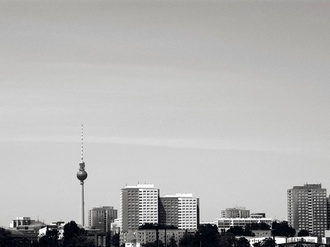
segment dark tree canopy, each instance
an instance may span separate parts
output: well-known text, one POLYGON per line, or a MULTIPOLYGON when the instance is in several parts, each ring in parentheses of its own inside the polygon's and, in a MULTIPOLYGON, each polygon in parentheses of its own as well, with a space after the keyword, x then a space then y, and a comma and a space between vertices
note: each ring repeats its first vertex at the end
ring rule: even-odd
POLYGON ((65 225, 64 226, 64 230, 63 237, 64 235, 63 242, 63 247, 93 247, 95 246, 93 242, 94 241, 89 240, 86 235, 86 231, 82 228, 79 228, 75 221, 71 221, 65 225))
POLYGON ((261 244, 262 247, 275 247, 276 245, 276 243, 274 239, 272 238, 267 238, 263 240, 261 244))
POLYGON ((232 233, 236 236, 254 236, 254 234, 248 227, 244 228, 243 228, 239 226, 233 226, 235 227, 230 227, 227 231, 227 232, 232 233))
POLYGON ((295 236, 296 231, 295 230, 295 229, 289 226, 287 221, 283 221, 278 223, 279 222, 274 221, 272 224, 272 235, 276 236, 280 236, 291 237, 295 236))
POLYGON ((111 238, 111 246, 114 247, 119 247, 120 245, 120 235, 117 233, 115 233, 111 238))
POLYGON ((299 231, 297 235, 298 237, 309 236, 309 231, 303 229, 299 231))
POLYGON ((236 241, 236 245, 234 246, 241 247, 250 247, 250 243, 249 240, 248 241, 245 237, 241 237, 237 240, 236 241))
POLYGON ((150 223, 146 223, 144 224, 140 226, 139 225, 139 229, 144 229, 142 230, 148 229, 146 230, 153 229, 176 229, 178 228, 172 225, 165 225, 150 223))
POLYGON ((179 247, 182 247, 195 246, 196 239, 194 235, 186 233, 185 233, 183 237, 179 242, 179 247))
POLYGON ((200 245, 206 247, 214 247, 219 246, 219 235, 217 226, 209 224, 205 224, 207 225, 201 225, 195 235, 198 241, 197 242, 198 246, 200 245))
POLYGON ((270 230, 270 225, 269 225, 265 223, 250 223, 252 224, 247 224, 245 228, 248 228, 252 230, 270 230))
POLYGON ((55 247, 59 246, 58 235, 59 235, 59 231, 56 229, 50 229, 52 230, 47 229, 46 234, 46 235, 40 238, 39 242, 39 246, 42 247, 55 247))

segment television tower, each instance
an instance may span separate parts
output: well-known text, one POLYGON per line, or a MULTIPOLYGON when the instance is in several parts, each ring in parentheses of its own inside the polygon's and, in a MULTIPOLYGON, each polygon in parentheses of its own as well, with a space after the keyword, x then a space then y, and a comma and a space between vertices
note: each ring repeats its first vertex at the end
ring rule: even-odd
POLYGON ((87 173, 85 170, 85 164, 83 160, 83 124, 81 127, 81 161, 79 164, 80 167, 78 172, 77 173, 77 177, 79 181, 80 179, 80 184, 82 189, 81 206, 81 223, 83 227, 85 225, 84 218, 84 181, 87 177, 87 173))

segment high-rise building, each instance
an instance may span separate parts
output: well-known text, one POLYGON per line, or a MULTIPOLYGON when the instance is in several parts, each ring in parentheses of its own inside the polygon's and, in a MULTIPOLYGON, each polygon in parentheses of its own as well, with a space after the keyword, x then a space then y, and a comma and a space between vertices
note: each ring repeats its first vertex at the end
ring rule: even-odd
POLYGON ((159 193, 159 189, 155 188, 153 184, 139 184, 135 186, 127 186, 122 189, 121 188, 120 210, 120 222, 121 226, 120 228, 122 232, 126 232, 129 230, 136 230, 140 226, 146 223, 158 224, 158 207, 159 193))
POLYGON ((100 229, 102 233, 106 233, 110 231, 111 229, 111 222, 112 224, 116 218, 117 220, 117 210, 113 208, 115 207, 109 206, 105 206, 101 207, 93 208, 89 211, 89 227, 91 228, 100 229))
POLYGON ((199 199, 195 197, 191 194, 176 194, 174 195, 167 195, 160 198, 159 213, 159 224, 169 226, 173 226, 179 229, 197 229, 199 224, 199 199))
POLYGON ((221 211, 221 217, 224 218, 249 218, 250 216, 250 210, 245 209, 244 207, 236 207, 234 208, 226 208, 226 209, 221 211))
POLYGON ((295 186, 291 189, 287 189, 287 201, 288 221, 291 226, 298 231, 303 230, 307 230, 311 234, 319 236, 324 236, 324 232, 327 228, 327 204, 326 189, 321 187, 321 184, 306 184, 303 186, 295 186))

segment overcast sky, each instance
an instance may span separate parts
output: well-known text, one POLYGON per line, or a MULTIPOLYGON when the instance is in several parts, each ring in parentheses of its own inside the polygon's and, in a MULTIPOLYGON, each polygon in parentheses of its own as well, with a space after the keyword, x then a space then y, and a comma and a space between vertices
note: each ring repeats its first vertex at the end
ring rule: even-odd
POLYGON ((268 217, 283 220, 287 218, 286 205, 287 188, 308 183, 320 183, 330 191, 330 113, 330 1, 190 1, 186 0, 170 1, 91 1, 83 0, 35 1, 1 0, 0 5, 0 155, 1 159, 0 186, 1 190, 0 215, 0 226, 8 226, 17 216, 28 216, 48 223, 59 220, 80 222, 80 186, 76 176, 80 160, 80 124, 84 125, 84 158, 88 175, 85 185, 86 220, 88 208, 109 205, 119 209, 120 188, 138 183, 150 183, 159 188, 161 194, 190 193, 200 198, 201 221, 213 221, 220 216, 220 211, 228 207, 243 206, 253 212, 265 212, 268 217))

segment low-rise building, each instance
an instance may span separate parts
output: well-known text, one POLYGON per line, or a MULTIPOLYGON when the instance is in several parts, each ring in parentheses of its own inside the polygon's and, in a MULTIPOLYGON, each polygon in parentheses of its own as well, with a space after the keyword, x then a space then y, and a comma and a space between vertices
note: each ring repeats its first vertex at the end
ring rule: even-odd
POLYGON ((231 227, 240 227, 244 228, 247 224, 258 223, 264 223, 270 226, 271 226, 272 222, 272 219, 270 218, 220 218, 217 220, 217 224, 219 231, 225 231, 229 229, 231 227))

